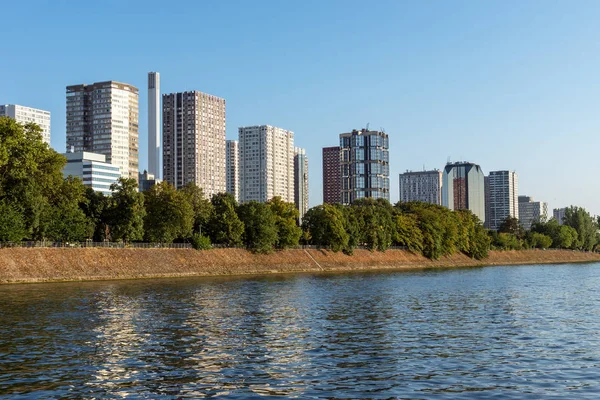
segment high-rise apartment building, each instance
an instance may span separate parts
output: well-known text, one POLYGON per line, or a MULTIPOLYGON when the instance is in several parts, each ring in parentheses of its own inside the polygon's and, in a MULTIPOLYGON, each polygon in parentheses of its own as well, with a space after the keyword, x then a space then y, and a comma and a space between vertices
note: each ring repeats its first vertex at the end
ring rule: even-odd
POLYGON ((239 203, 239 142, 236 140, 226 140, 226 191, 234 196, 239 203))
POLYGON ((381 198, 389 200, 389 146, 388 135, 383 132, 362 129, 340 134, 341 162, 342 204, 350 204, 360 198, 381 198))
POLYGON ((560 224, 558 225, 563 225, 566 212, 566 208, 556 208, 558 209, 553 209, 553 218, 560 224))
POLYGON ((322 151, 322 168, 323 196, 323 203, 341 203, 341 150, 339 146, 333 147, 325 147, 322 151))
POLYGON ((305 149, 299 148, 296 147, 294 151, 294 193, 295 203, 299 213, 299 221, 301 222, 308 209, 308 160, 305 149))
POLYGON ((519 218, 518 183, 518 176, 515 172, 507 171, 491 171, 486 179, 485 191, 486 205, 486 216, 485 223, 488 228, 494 230, 498 230, 500 226, 507 217, 519 218))
POLYGON ((108 81, 91 84, 72 85, 66 88, 67 95, 66 106, 67 110, 66 137, 67 152, 90 152, 105 155, 107 163, 118 166, 122 177, 126 177, 138 180, 139 157, 138 152, 138 121, 139 117, 138 94, 138 89, 131 85, 113 81, 108 81))
POLYGON ((267 125, 257 126, 239 127, 239 146, 240 202, 247 202, 253 200, 260 202, 265 202, 276 196, 281 197, 283 201, 294 202, 294 133, 290 131, 267 125))
POLYGON ((519 221, 522 227, 527 230, 530 230, 533 223, 538 222, 545 222, 547 219, 547 212, 548 206, 546 202, 538 202, 534 201, 533 197, 527 196, 518 196, 519 208, 519 221))
POLYGON ((419 201, 439 205, 441 205, 442 176, 442 172, 438 170, 432 170, 428 171, 415 171, 417 172, 408 171, 399 175, 400 193, 399 201, 404 202, 419 201))
POLYGON ((163 94, 163 179, 178 188, 182 187, 191 182, 203 189, 205 195, 210 197, 214 194, 226 191, 226 104, 225 99, 197 91, 163 94))
POLYGON ((42 130, 42 140, 49 145, 50 144, 51 124, 51 115, 49 111, 42 110, 13 104, 9 104, 5 105, 0 105, 0 116, 6 116, 15 119, 18 123, 25 124, 30 122, 39 125, 42 130))
POLYGON ((483 222, 485 222, 484 179, 484 175, 480 166, 476 164, 465 162, 458 162, 454 163, 448 163, 444 169, 442 177, 442 205, 452 210, 456 210, 467 209, 471 211, 483 222))
POLYGON ((162 147, 160 120, 161 111, 160 108, 160 74, 157 72, 149 72, 148 75, 148 168, 147 172, 155 178, 160 180, 162 173, 161 161, 162 159, 162 147))

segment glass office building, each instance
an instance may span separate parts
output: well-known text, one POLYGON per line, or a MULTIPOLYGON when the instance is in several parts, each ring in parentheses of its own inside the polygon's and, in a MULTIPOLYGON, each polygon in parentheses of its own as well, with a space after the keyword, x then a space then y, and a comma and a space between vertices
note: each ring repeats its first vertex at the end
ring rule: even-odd
POLYGON ((343 204, 350 204, 360 198, 382 198, 389 201, 389 143, 388 136, 385 132, 363 130, 340 134, 341 166, 341 174, 342 184, 341 191, 343 204))

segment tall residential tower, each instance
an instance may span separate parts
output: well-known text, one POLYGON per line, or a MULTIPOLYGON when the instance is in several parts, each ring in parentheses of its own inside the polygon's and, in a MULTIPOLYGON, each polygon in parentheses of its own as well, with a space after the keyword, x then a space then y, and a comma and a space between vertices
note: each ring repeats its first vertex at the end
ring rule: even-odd
POLYGON ((182 187, 191 182, 203 189, 205 195, 210 197, 214 194, 226 191, 226 104, 225 99, 197 91, 163 94, 163 179, 178 188, 182 187))
POLYGON ((253 200, 260 202, 265 202, 276 196, 287 202, 294 202, 294 135, 292 131, 268 125, 257 126, 239 127, 239 146, 240 202, 247 202, 253 200))
POLYGON ((442 172, 438 170, 433 170, 429 171, 418 171, 414 172, 410 171, 399 175, 400 193, 399 202, 406 202, 417 201, 440 205, 441 205, 442 176, 442 172))
POLYGON ((299 221, 301 222, 308 209, 308 160, 305 149, 296 147, 294 151, 294 195, 296 207, 299 212, 299 221))
POLYGON ((323 203, 341 203, 341 166, 340 162, 341 152, 339 145, 334 147, 326 147, 322 149, 322 171, 323 193, 323 203))
POLYGON ((131 85, 114 81, 107 81, 91 84, 83 84, 70 86, 66 88, 67 101, 66 146, 68 152, 90 152, 105 155, 107 163, 118 166, 122 177, 126 177, 138 180, 138 167, 139 163, 138 146, 138 89, 131 85))
POLYGON ((343 204, 350 204, 360 198, 381 198, 389 200, 389 148, 388 135, 383 132, 362 129, 340 134, 341 162, 341 191, 343 204))
POLYGON ((480 166, 476 164, 465 162, 448 163, 444 169, 442 180, 442 205, 452 210, 456 210, 467 209, 471 211, 483 222, 485 222, 484 175, 480 166))
POLYGON ((234 196, 235 200, 239 202, 239 142, 235 140, 226 140, 226 191, 234 196))
POLYGON ((488 228, 494 230, 498 230, 500 226, 507 217, 519 218, 518 183, 518 176, 515 172, 507 171, 491 171, 486 179, 486 195, 486 218, 485 223, 488 228))
POLYGON ((148 174, 153 175, 155 179, 161 179, 162 171, 161 165, 162 153, 162 145, 160 125, 160 74, 157 72, 149 72, 148 75, 148 170, 148 174))

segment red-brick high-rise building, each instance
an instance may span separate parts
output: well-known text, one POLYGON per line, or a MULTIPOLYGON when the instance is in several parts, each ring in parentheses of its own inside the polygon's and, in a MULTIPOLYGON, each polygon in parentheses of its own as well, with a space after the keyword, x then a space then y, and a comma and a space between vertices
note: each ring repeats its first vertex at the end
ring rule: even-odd
POLYGON ((339 145, 334 147, 327 147, 323 148, 323 203, 341 203, 341 174, 340 153, 340 149, 339 145))

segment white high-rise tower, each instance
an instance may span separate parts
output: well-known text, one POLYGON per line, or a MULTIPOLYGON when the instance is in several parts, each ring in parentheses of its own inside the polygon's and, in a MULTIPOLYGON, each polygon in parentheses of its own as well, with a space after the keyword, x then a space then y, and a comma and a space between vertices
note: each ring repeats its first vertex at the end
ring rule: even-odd
POLYGON ((153 175, 157 179, 162 179, 162 167, 161 163, 162 149, 162 142, 160 128, 160 74, 157 72, 149 72, 148 75, 148 173, 153 175))

